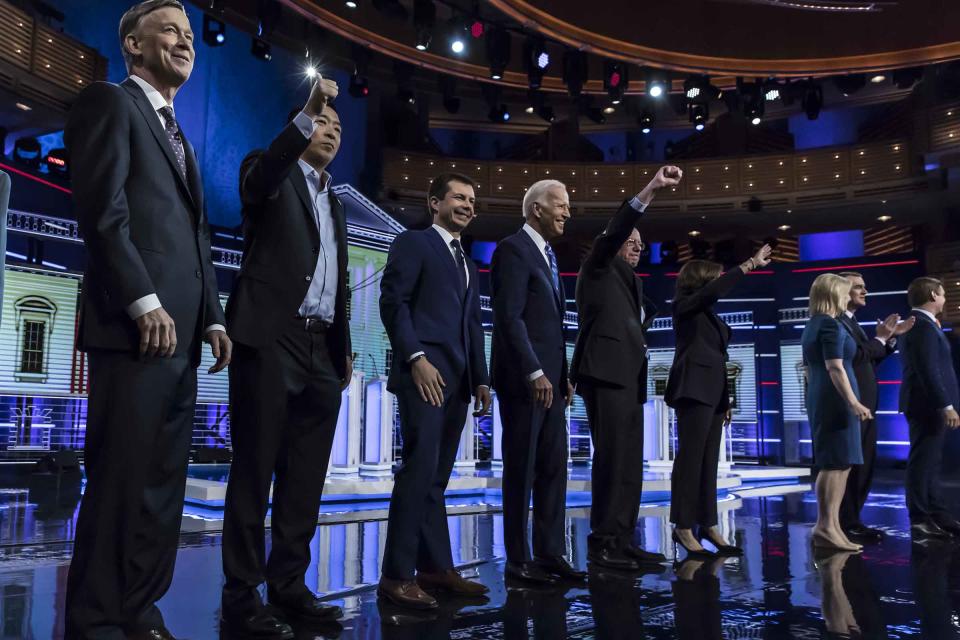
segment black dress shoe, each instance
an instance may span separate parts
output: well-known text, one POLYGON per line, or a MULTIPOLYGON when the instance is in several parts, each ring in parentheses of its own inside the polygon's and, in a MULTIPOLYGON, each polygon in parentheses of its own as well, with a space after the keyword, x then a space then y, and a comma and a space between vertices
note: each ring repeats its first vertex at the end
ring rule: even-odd
POLYGON ((286 617, 301 619, 331 621, 343 617, 343 610, 338 606, 326 605, 318 598, 311 593, 306 593, 292 598, 285 598, 278 596, 269 597, 270 604, 280 611, 286 617))
POLYGON ((625 571, 635 571, 639 569, 640 565, 638 561, 628 556, 621 551, 613 548, 606 547, 588 551, 588 560, 598 566, 625 571))
POLYGON ((850 539, 860 542, 871 543, 880 543, 884 538, 884 534, 881 530, 867 527, 861 523, 847 528, 846 527, 845 532, 850 539))
POLYGON ((647 551, 635 545, 627 545, 620 548, 624 555, 637 561, 642 564, 658 564, 666 562, 666 557, 660 553, 647 551))
POLYGON ((551 558, 536 558, 536 564, 546 572, 562 579, 576 581, 582 581, 586 579, 587 575, 586 571, 580 571, 571 566, 567 560, 562 556, 551 558))
POLYGON ((544 585, 554 585, 557 581, 555 577, 536 564, 529 562, 516 563, 514 562, 508 562, 504 569, 505 576, 533 584, 544 585))
POLYGON ((294 632, 291 626, 277 618, 268 608, 264 607, 253 613, 239 614, 223 614, 221 620, 221 632, 227 633, 226 637, 247 640, 293 640, 294 632))
POLYGON ((911 535, 916 538, 924 538, 949 539, 953 536, 934 522, 925 521, 911 524, 911 535))
POLYGON ((935 522, 941 529, 954 536, 960 537, 960 522, 951 518, 937 518, 935 522))

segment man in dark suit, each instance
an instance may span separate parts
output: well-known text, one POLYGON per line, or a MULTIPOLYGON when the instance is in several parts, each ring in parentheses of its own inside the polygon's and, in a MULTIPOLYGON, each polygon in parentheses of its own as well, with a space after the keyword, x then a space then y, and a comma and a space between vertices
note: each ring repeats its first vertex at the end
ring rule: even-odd
POLYGON ((639 261, 642 243, 636 224, 659 189, 678 184, 683 174, 678 167, 666 166, 661 168, 647 186, 631 200, 624 202, 608 224, 604 233, 597 237, 579 273, 576 290, 580 329, 571 364, 571 377, 585 403, 593 441, 591 531, 588 540, 588 559, 599 565, 619 569, 636 570, 641 562, 662 562, 663 554, 646 552, 635 545, 634 536, 642 490, 643 406, 646 400, 647 352, 645 333, 657 314, 655 305, 643 295, 642 281, 633 272, 639 261))
POLYGON ((490 407, 490 395, 481 322, 477 266, 464 254, 459 237, 476 215, 473 181, 460 174, 442 174, 432 181, 427 199, 434 220, 431 229, 403 232, 393 241, 381 283, 380 313, 394 353, 387 388, 397 396, 403 446, 401 468, 397 471, 391 500, 386 545, 378 594, 397 605, 420 609, 435 609, 439 603, 423 589, 437 589, 468 596, 481 596, 488 588, 463 579, 453 567, 444 497, 466 419, 471 393, 476 399, 474 416, 484 415, 490 407))
POLYGON ((240 192, 243 205, 244 256, 242 268, 227 306, 230 333, 237 344, 230 372, 233 458, 225 505, 223 544, 224 583, 222 613, 224 627, 234 633, 268 637, 293 637, 289 626, 263 606, 257 587, 266 580, 269 603, 287 619, 330 620, 341 616, 339 607, 323 606, 304 584, 325 478, 341 402, 341 393, 352 377, 351 345, 347 312, 347 232, 343 205, 333 193, 327 168, 340 147, 341 122, 330 103, 339 91, 332 80, 318 79, 308 100, 266 150, 250 153, 240 167, 240 192), (273 478, 270 556, 265 560, 264 522, 273 478))
POLYGON ((923 277, 913 280, 908 289, 908 300, 912 308, 915 324, 911 331, 902 336, 900 347, 903 369, 900 397, 900 411, 905 414, 909 425, 910 447, 906 473, 906 499, 913 537, 947 538, 960 535, 960 524, 947 510, 940 493, 940 478, 945 432, 960 426, 957 410, 960 405, 960 393, 948 341, 943 334, 937 316, 942 312, 945 302, 945 292, 941 282, 934 278, 923 277))
MULTIPOLYGON (((876 377, 876 366, 896 350, 897 338, 912 327, 915 320, 911 318, 900 324, 898 314, 891 314, 882 322, 878 321, 875 338, 869 338, 856 319, 855 313, 866 306, 867 289, 862 275, 853 271, 838 274, 850 280, 852 286, 846 312, 840 318, 841 323, 853 337, 857 346, 857 351, 854 361, 854 373, 860 393, 860 402, 875 415, 878 403, 878 387, 876 377)), ((851 539, 860 542, 880 542, 884 534, 879 530, 865 526, 861 520, 861 512, 869 494, 875 464, 877 441, 876 418, 861 421, 863 464, 851 466, 840 511, 840 525, 851 539)))
POLYGON ((68 118, 64 136, 72 167, 75 209, 88 258, 80 304, 79 348, 88 353, 90 385, 84 459, 87 483, 76 527, 74 553, 67 582, 67 638, 172 638, 155 604, 170 586, 176 557, 196 397, 196 375, 202 340, 210 342, 217 361, 211 374, 228 365, 232 346, 226 335, 212 258, 199 169, 193 149, 179 128, 172 108, 173 97, 191 74, 194 59, 193 34, 182 4, 173 0, 150 0, 127 10, 120 22, 121 42, 130 77, 119 85, 97 82, 81 92, 68 118))
POLYGON ((503 429, 502 444, 504 463, 502 488, 504 511, 504 538, 507 555, 506 575, 532 582, 553 583, 556 577, 581 580, 587 575, 573 568, 566 560, 564 525, 568 451, 565 409, 572 402, 573 390, 569 381, 564 328, 565 296, 555 255, 549 243, 562 235, 570 213, 569 197, 563 183, 545 179, 530 186, 522 202, 526 222, 519 231, 500 242, 493 255, 491 270, 494 323, 492 346, 492 382, 498 394, 503 429), (526 539, 531 492, 534 504, 532 556, 526 539))

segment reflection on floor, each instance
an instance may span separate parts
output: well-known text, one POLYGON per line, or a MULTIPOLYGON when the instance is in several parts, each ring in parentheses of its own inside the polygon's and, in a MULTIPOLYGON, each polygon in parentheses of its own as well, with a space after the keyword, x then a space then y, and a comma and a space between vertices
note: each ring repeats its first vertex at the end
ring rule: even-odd
MULTIPOLYGON (((878 482, 865 513, 865 520, 886 530, 887 540, 859 555, 813 553, 809 532, 816 512, 812 494, 803 486, 743 490, 722 499, 722 528, 747 551, 743 558, 708 562, 687 561, 646 575, 621 574, 589 567, 589 584, 534 591, 504 581, 501 516, 493 510, 450 516, 450 530, 457 563, 470 575, 492 587, 488 603, 442 599, 439 612, 420 618, 378 603, 374 591, 387 526, 377 509, 323 520, 312 543, 314 562, 308 574, 309 586, 343 607, 347 616, 337 626, 300 630, 303 638, 339 637, 346 639, 407 638, 426 639, 557 638, 803 638, 826 637, 902 638, 960 638, 960 589, 960 545, 918 546, 909 539, 900 473, 878 482)), ((62 637, 64 591, 78 490, 50 483, 0 489, 0 638, 46 639, 62 637)), ((197 639, 217 638, 219 595, 221 585, 220 534, 216 531, 184 532, 172 590, 160 605, 170 628, 178 637, 197 639)), ((637 528, 638 542, 674 557, 664 504, 645 504, 637 528)), ((584 567, 589 508, 570 507, 566 531, 574 565, 584 567)))

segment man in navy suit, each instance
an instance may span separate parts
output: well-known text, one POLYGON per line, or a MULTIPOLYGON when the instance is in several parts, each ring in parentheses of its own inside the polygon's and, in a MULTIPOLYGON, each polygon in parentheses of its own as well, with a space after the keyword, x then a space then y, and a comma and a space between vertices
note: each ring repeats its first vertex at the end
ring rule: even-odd
POLYGON ((380 312, 394 353, 387 388, 397 396, 403 446, 401 468, 397 471, 390 506, 387 539, 378 594, 397 605, 419 609, 436 609, 438 601, 422 589, 436 589, 469 596, 481 596, 488 588, 461 578, 453 566, 445 509, 444 494, 454 463, 472 394, 476 399, 474 417, 487 413, 491 401, 481 321, 478 274, 475 264, 465 255, 459 238, 475 216, 474 182, 466 176, 451 173, 438 176, 430 185, 428 204, 434 219, 431 229, 402 232, 392 244, 381 282, 380 312))
POLYGON ((922 277, 914 280, 908 288, 908 299, 916 319, 913 329, 902 336, 900 348, 903 366, 903 375, 900 396, 900 409, 906 416, 909 425, 910 447, 906 476, 906 498, 912 533, 915 537, 947 538, 960 535, 960 524, 947 510, 940 494, 940 476, 945 432, 960 426, 957 410, 960 405, 960 394, 949 343, 942 331, 936 316, 942 312, 945 302, 945 292, 941 282, 934 278, 922 277))
POLYGON ((192 147, 176 120, 173 99, 191 74, 194 62, 193 33, 182 3, 175 0, 149 0, 131 7, 120 20, 119 35, 129 77, 118 85, 98 81, 81 92, 71 110, 64 135, 72 167, 75 210, 88 257, 80 303, 79 348, 88 354, 90 383, 84 461, 87 483, 76 525, 74 551, 67 581, 66 638, 172 639, 156 604, 172 582, 180 529, 197 390, 197 373, 203 340, 209 343, 217 361, 210 373, 224 369, 230 361, 232 345, 227 336, 212 259, 200 170, 192 147))
POLYGON ((565 409, 572 402, 573 390, 569 380, 563 326, 565 298, 556 258, 549 243, 562 235, 571 210, 565 185, 555 180, 541 180, 530 187, 522 200, 525 223, 521 230, 501 241, 493 255, 491 269, 494 322, 491 363, 493 385, 499 396, 500 413, 504 426, 502 439, 503 461, 504 540, 507 553, 506 575, 534 583, 554 583, 557 577, 581 580, 587 575, 572 568, 565 558, 564 520, 568 454, 565 409), (527 528, 531 491, 534 497, 533 556, 527 542, 527 528))

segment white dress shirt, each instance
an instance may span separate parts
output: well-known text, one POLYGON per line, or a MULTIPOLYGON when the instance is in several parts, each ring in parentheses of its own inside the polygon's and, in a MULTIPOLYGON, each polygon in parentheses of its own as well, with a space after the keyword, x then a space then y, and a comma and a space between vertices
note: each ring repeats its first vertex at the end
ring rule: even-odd
MULTIPOLYGON (((159 111, 162 107, 169 107, 173 109, 172 103, 168 103, 158 90, 151 85, 145 80, 135 75, 129 76, 144 92, 148 100, 153 108, 162 128, 166 128, 166 121, 159 111)), ((152 293, 138 299, 127 306, 126 310, 130 318, 135 320, 144 314, 162 307, 160 300, 156 294, 152 293)), ((205 328, 205 334, 214 331, 225 331, 225 326, 217 324, 213 324, 205 328)))
MULTIPOLYGON (((445 229, 434 223, 432 227, 441 237, 453 257, 455 265, 457 262, 456 250, 451 246, 451 242, 456 239, 460 243, 460 238, 455 238, 445 229)), ((466 260, 464 260, 464 269, 466 286, 469 287, 470 277, 469 269, 466 264, 466 260)), ((461 244, 461 251, 463 250, 461 244)))
POLYGON ((310 285, 298 312, 301 317, 318 318, 326 322, 333 323, 338 283, 338 249, 334 224, 329 197, 330 174, 324 170, 321 175, 313 167, 301 159, 297 161, 305 177, 313 208, 313 217, 318 229, 320 240, 320 249, 310 285))
MULTIPOLYGON (((913 308, 912 311, 916 313, 922 314, 928 317, 932 321, 939 326, 939 322, 934 314, 925 309, 919 308, 913 308)), ((943 411, 950 411, 954 409, 953 405, 949 405, 941 409, 943 411)))

